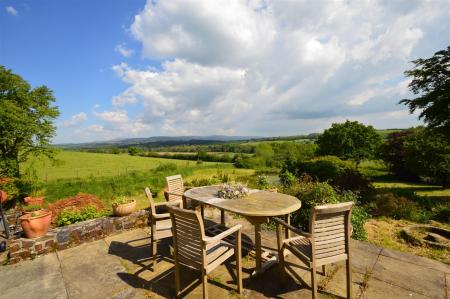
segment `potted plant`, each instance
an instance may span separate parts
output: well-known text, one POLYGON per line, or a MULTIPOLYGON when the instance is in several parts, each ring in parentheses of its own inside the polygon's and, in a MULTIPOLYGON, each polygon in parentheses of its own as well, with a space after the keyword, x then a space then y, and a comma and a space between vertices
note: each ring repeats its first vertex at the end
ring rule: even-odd
POLYGON ((36 197, 28 196, 24 198, 25 205, 42 205, 44 202, 44 198, 43 196, 39 197, 36 197))
POLYGON ((44 210, 43 209, 42 205, 25 205, 27 206, 22 206, 21 211, 22 209, 22 215, 29 214, 33 213, 40 210, 44 210))
POLYGON ((51 221, 52 211, 40 209, 29 213, 26 213, 19 218, 21 224, 22 230, 24 231, 26 238, 34 238, 42 236, 46 234, 49 228, 51 221))
POLYGON ((0 191, 0 203, 2 204, 6 202, 7 198, 7 193, 5 191, 1 190, 0 191))
POLYGON ((135 209, 136 205, 136 201, 137 200, 124 197, 119 197, 114 200, 112 204, 113 214, 116 216, 125 216, 131 214, 135 209))

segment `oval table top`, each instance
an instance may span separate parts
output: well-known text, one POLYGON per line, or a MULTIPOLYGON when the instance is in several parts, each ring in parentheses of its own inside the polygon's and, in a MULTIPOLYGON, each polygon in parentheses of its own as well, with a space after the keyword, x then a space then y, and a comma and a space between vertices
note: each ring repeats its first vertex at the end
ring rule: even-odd
POLYGON ((211 186, 197 187, 186 191, 183 195, 187 198, 213 206, 231 212, 245 216, 252 217, 266 217, 286 215, 297 210, 301 207, 301 201, 295 197, 285 194, 255 189, 249 189, 249 195, 240 199, 227 199, 219 198, 217 194, 221 186, 215 185, 211 186))

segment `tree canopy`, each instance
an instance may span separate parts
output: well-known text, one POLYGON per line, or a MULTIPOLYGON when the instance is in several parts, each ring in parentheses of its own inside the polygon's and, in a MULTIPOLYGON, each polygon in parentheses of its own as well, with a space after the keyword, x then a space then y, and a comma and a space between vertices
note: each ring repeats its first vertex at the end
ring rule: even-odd
POLYGON ((337 156, 343 159, 352 159, 358 162, 364 159, 373 159, 381 143, 381 137, 372 126, 366 126, 356 121, 350 121, 348 120, 344 123, 333 123, 331 127, 323 132, 323 134, 319 136, 317 142, 319 155, 330 155, 337 156))
POLYGON ((29 155, 34 154, 44 154, 48 156, 52 156, 53 151, 50 147, 50 142, 56 131, 53 121, 59 114, 59 110, 56 106, 52 105, 55 101, 52 91, 45 86, 40 86, 33 89, 28 82, 27 82, 18 75, 0 65, 0 174, 8 176, 20 177, 20 163, 26 160, 29 155))
POLYGON ((417 110, 421 111, 419 117, 424 120, 427 125, 432 129, 436 129, 450 138, 450 45, 447 49, 436 52, 431 58, 414 60, 415 67, 405 72, 405 75, 412 78, 412 80, 409 85, 410 90, 418 97, 412 99, 402 99, 400 103, 407 105, 411 113, 417 110))

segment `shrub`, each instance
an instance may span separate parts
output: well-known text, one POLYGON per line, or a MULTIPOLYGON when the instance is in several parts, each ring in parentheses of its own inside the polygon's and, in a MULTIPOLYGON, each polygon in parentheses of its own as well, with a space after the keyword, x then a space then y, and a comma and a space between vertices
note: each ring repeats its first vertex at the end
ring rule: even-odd
POLYGON ((372 190, 372 187, 369 180, 364 177, 357 169, 353 163, 349 161, 344 161, 337 157, 333 156, 324 156, 301 162, 291 161, 287 161, 282 170, 282 173, 288 171, 294 174, 298 177, 305 173, 314 178, 322 182, 328 181, 333 186, 341 190, 347 190, 359 192, 364 195, 368 193, 372 190))
POLYGON ((220 181, 213 177, 214 178, 196 178, 188 182, 186 182, 186 186, 195 187, 205 186, 212 185, 219 183, 219 182, 220 181))
POLYGON ((268 189, 270 187, 270 183, 267 177, 268 176, 260 175, 258 177, 257 175, 256 184, 258 189, 263 189, 261 190, 268 189))
POLYGON ((289 187, 293 185, 296 181, 297 180, 294 174, 293 174, 287 170, 286 170, 279 175, 280 183, 281 183, 283 187, 289 187))
POLYGON ((417 204, 406 197, 402 196, 393 193, 387 192, 389 193, 382 193, 375 196, 374 206, 372 206, 372 214, 376 216, 383 216, 392 218, 397 219, 404 219, 416 222, 425 222, 431 217, 431 213, 425 209, 419 207, 417 204))
POLYGON ((77 222, 98 218, 103 216, 103 213, 99 212, 94 206, 87 206, 80 210, 81 211, 73 210, 65 210, 63 211, 57 216, 56 221, 56 225, 59 226, 63 226, 72 224, 77 222))
MULTIPOLYGON (((283 191, 298 198, 302 201, 302 208, 297 212, 292 214, 292 224, 306 231, 309 230, 309 221, 311 208, 318 205, 329 204, 352 201, 356 204, 357 200, 357 195, 352 192, 339 192, 326 182, 317 182, 307 175, 303 175, 298 182, 288 188, 285 188, 283 191)), ((364 224, 368 216, 362 207, 355 205, 353 209, 352 218, 353 233, 352 236, 355 239, 364 240, 366 237, 366 233, 364 229, 364 224)))

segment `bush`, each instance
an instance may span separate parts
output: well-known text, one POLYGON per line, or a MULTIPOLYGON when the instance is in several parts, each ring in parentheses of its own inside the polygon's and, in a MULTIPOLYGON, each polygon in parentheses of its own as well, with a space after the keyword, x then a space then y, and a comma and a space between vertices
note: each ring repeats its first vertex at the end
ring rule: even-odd
POLYGON ((93 206, 88 205, 81 210, 80 211, 74 210, 65 210, 63 211, 57 216, 56 221, 56 225, 59 226, 64 226, 83 221, 91 219, 99 218, 103 216, 103 213, 100 212, 93 206))
POLYGON ((321 182, 328 182, 335 187, 346 192, 348 190, 361 193, 363 195, 365 195, 371 191, 372 187, 369 180, 364 177, 357 169, 353 163, 349 161, 344 161, 337 157, 333 156, 324 156, 301 162, 291 161, 287 161, 282 169, 282 173, 288 171, 294 174, 298 177, 300 177, 305 173, 321 182))
POLYGON ((297 178, 292 173, 287 170, 286 170, 279 175, 280 183, 281 183, 283 187, 289 187, 291 186, 296 182, 297 178))
POLYGON ((392 218, 397 219, 404 219, 416 222, 425 222, 431 217, 431 213, 425 209, 419 207, 418 204, 406 197, 395 194, 390 192, 388 193, 382 193, 375 196, 375 201, 372 207, 372 214, 376 216, 383 216, 392 218))
MULTIPOLYGON (((292 224, 306 231, 309 231, 309 221, 311 208, 318 205, 329 204, 352 201, 356 204, 357 200, 357 195, 352 192, 339 192, 326 182, 319 182, 315 181, 310 177, 304 174, 297 183, 283 190, 285 193, 298 197, 302 202, 302 208, 297 212, 292 214, 292 224)), ((369 215, 360 207, 355 205, 353 209, 352 218, 353 233, 352 236, 355 239, 364 240, 366 237, 366 233, 364 229, 364 224, 369 215)))
POLYGON ((267 177, 267 176, 262 175, 258 175, 256 181, 256 185, 258 189, 263 189, 261 190, 268 189, 270 187, 270 183, 267 177))

